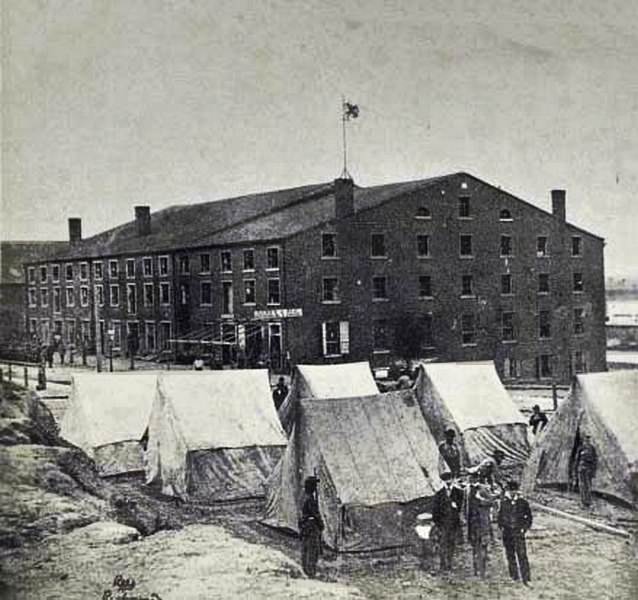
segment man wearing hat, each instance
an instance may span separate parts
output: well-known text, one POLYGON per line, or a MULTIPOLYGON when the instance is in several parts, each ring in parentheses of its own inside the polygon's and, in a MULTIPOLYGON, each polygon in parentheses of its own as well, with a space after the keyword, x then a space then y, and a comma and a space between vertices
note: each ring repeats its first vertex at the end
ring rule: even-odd
POLYGON ((319 479, 315 476, 308 476, 304 482, 304 495, 299 523, 299 529, 302 542, 302 566, 304 573, 310 577, 314 577, 316 573, 317 564, 321 549, 321 536, 324 526, 319 510, 317 495, 317 486, 319 479))
POLYGON ((485 479, 476 474, 471 474, 467 498, 467 505, 466 512, 467 516, 468 538, 472 548, 474 574, 485 579, 487 563, 489 544, 493 538, 491 522, 491 511, 499 498, 499 494, 490 487, 485 479))
POLYGON ((440 557, 440 571, 451 571, 456 540, 459 533, 461 524, 460 517, 463 501, 463 491, 452 485, 453 477, 450 472, 443 472, 440 477, 445 485, 434 495, 432 509, 432 520, 439 530, 440 534, 440 543, 439 547, 440 557))
POLYGON ((445 440, 439 444, 439 451, 441 456, 445 461, 454 479, 460 476, 462 464, 461 463, 461 451, 456 441, 455 442, 456 433, 453 428, 447 428, 445 431, 445 440))
POLYGON ((582 506, 586 508, 590 507, 592 502, 592 496, 591 492, 592 486, 592 481, 595 476, 597 468, 597 454, 589 434, 584 434, 582 442, 578 449, 576 457, 576 471, 581 502, 582 506))
POLYGON ((531 511, 528 501, 519 494, 519 484, 514 481, 508 481, 507 488, 501 503, 498 515, 498 525, 501 530, 503 543, 506 555, 510 575, 514 581, 521 579, 526 586, 531 578, 530 569, 527 555, 525 535, 527 531, 531 526, 533 520, 531 511))
POLYGON ((273 390, 272 395, 276 410, 278 410, 283 403, 287 396, 289 391, 287 386, 286 386, 284 377, 280 376, 277 384, 273 390))
POLYGON ((505 457, 504 451, 497 449, 493 451, 491 456, 483 460, 477 465, 466 469, 467 473, 471 474, 475 473, 479 475, 479 477, 485 478, 490 485, 496 485, 504 489, 504 483, 500 469, 500 467, 505 457))

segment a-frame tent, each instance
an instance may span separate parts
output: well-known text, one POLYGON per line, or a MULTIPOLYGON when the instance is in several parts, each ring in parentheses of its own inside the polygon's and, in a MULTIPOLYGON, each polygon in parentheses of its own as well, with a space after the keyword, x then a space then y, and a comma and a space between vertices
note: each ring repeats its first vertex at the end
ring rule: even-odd
POLYGON ((325 524, 324 541, 337 551, 363 551, 402 546, 414 542, 416 514, 430 508, 433 495, 441 485, 439 477, 439 452, 412 391, 406 390, 362 397, 330 399, 302 399, 298 401, 292 433, 285 454, 268 481, 267 500, 264 523, 297 532, 305 477, 315 474, 319 477, 319 507, 325 524))
POLYGON ((286 399, 279 409, 279 415, 282 425, 289 435, 295 418, 296 405, 299 399, 306 398, 326 399, 359 397, 378 394, 379 390, 374 379, 368 362, 355 362, 330 365, 297 365, 293 372, 290 391, 286 399))
POLYGON ((231 370, 227 371, 205 371, 173 372, 169 375, 159 377, 156 396, 151 413, 149 428, 147 482, 159 485, 163 493, 198 502, 230 500, 263 496, 265 482, 280 458, 287 442, 272 401, 268 372, 264 370, 231 370))
POLYGON ((151 409, 156 392, 157 372, 136 372, 132 373, 79 373, 72 376, 69 404, 61 422, 60 433, 63 438, 83 449, 95 462, 99 473, 103 476, 144 473, 143 451, 140 442, 148 426, 151 409))
POLYGON ((523 486, 529 491, 537 487, 566 486, 573 480, 576 450, 583 435, 589 434, 597 451, 598 467, 591 486, 595 492, 616 498, 638 507, 638 370, 627 370, 577 375, 572 384, 570 392, 548 424, 534 448, 523 474, 523 486))
POLYGON ((444 431, 449 427, 455 430, 463 448, 465 464, 473 465, 490 456, 498 449, 505 454, 504 466, 523 465, 528 458, 530 449, 527 433, 527 422, 502 384, 492 362, 471 361, 452 363, 421 363, 415 384, 415 392, 431 430, 438 441, 444 440, 444 431))

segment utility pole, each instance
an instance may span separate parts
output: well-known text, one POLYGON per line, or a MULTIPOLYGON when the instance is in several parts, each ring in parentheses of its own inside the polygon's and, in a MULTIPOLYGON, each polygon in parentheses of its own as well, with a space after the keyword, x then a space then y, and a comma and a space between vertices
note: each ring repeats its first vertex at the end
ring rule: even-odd
POLYGON ((96 362, 96 368, 97 372, 102 372, 102 339, 100 327, 99 310, 97 288, 94 277, 94 270, 93 265, 90 261, 88 265, 90 276, 90 280, 92 289, 93 309, 95 325, 96 362))

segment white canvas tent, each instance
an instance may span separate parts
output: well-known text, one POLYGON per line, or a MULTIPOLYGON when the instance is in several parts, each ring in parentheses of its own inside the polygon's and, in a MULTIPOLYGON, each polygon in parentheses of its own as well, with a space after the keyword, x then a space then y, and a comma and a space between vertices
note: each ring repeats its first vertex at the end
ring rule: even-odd
POLYGON ((306 398, 326 399, 360 397, 378 394, 379 390, 374 379, 368 362, 356 362, 331 365, 297 365, 293 373, 291 384, 291 389, 286 399, 279 409, 279 416, 285 430, 289 434, 295 418, 294 414, 296 405, 299 399, 306 398))
POLYGON ((492 362, 460 362, 456 363, 421 363, 415 386, 416 393, 429 426, 438 441, 443 440, 445 428, 454 428, 462 444, 466 464, 477 464, 498 449, 505 453, 504 466, 523 465, 529 454, 529 444, 527 434, 527 423, 502 384, 492 362))
POLYGON ((430 508, 433 495, 440 486, 438 449, 412 391, 404 390, 364 397, 329 399, 300 399, 295 414, 295 422, 286 452, 268 482, 267 501, 264 522, 272 526, 297 531, 305 477, 316 473, 319 478, 319 507, 325 524, 324 541, 337 551, 360 551, 396 547, 412 542, 417 514, 430 508))
POLYGON ((582 435, 590 434, 598 455, 598 467, 593 483, 593 490, 638 506, 638 371, 630 370, 577 375, 567 396, 543 432, 531 455, 523 475, 524 486, 528 491, 537 486, 567 486, 573 479, 575 453, 582 435))
POLYGON ((272 400, 267 370, 230 370, 232 371, 176 372, 158 378, 157 393, 150 418, 149 433, 147 482, 160 484, 163 493, 197 501, 216 501, 262 496, 264 492, 264 483, 282 454, 287 441, 280 424, 272 400))
POLYGON ((72 378, 69 404, 61 423, 61 436, 84 450, 94 460, 101 475, 106 476, 144 472, 143 455, 140 441, 148 425, 152 405, 156 391, 157 372, 137 372, 133 373, 90 373, 74 374, 72 378))

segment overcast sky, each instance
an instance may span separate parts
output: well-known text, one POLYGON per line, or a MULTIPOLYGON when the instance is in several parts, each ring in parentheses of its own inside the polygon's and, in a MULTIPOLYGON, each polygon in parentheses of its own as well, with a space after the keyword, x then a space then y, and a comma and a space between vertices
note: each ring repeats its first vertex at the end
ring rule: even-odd
POLYGON ((630 1, 529 1, 525 9, 490 1, 283 1, 2 0, 3 53, 2 239, 64 239, 67 234, 67 216, 81 216, 85 236, 131 219, 135 204, 149 204, 154 211, 165 206, 332 180, 341 169, 340 94, 361 106, 361 116, 350 128, 350 170, 359 186, 406 180, 465 170, 549 210, 549 189, 566 187, 568 220, 606 238, 607 274, 636 274, 638 158, 638 3, 630 1))

